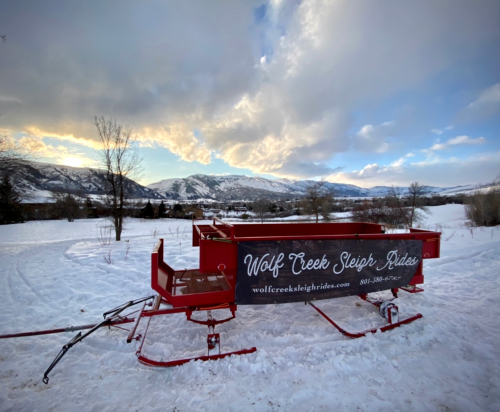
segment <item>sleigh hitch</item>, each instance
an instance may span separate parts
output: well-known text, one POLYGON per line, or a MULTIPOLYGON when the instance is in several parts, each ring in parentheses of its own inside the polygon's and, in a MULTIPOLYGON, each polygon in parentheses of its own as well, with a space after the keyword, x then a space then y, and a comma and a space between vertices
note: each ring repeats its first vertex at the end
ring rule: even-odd
POLYGON ((142 298, 130 301, 111 310, 103 314, 105 319, 101 322, 92 327, 89 331, 82 335, 81 331, 75 336, 65 345, 64 345, 59 353, 45 372, 42 380, 45 384, 49 384, 49 374, 67 352, 70 348, 103 326, 114 326, 118 324, 133 322, 134 320, 119 315, 126 309, 137 304, 144 302, 144 306, 147 300, 154 298, 154 296, 150 296, 148 297, 142 298), (108 315, 112 316, 107 317, 108 315))

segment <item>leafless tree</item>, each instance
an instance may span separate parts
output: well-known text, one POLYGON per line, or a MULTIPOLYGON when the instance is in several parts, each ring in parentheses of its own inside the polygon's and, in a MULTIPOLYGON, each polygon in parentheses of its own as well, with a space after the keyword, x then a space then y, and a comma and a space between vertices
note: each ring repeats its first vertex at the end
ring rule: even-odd
POLYGON ((7 39, 6 35, 0 35, 0 39, 2 39, 3 43, 5 43, 7 39))
POLYGON ((310 182, 306 188, 306 193, 301 202, 301 205, 305 212, 305 213, 314 215, 317 223, 318 223, 320 214, 324 219, 328 219, 333 202, 334 195, 332 190, 328 188, 327 183, 323 178, 319 181, 310 182))
POLYGON ((402 191, 399 187, 392 186, 389 192, 387 197, 385 198, 387 206, 393 211, 393 214, 397 215, 397 221, 402 222, 405 227, 410 227, 409 219, 408 210, 405 205, 405 199, 402 191))
POLYGON ((33 154, 34 148, 21 145, 12 137, 8 131, 2 130, 0 128, 0 177, 10 184, 12 193, 13 193, 19 201, 28 197, 25 192, 21 197, 21 192, 18 190, 17 183, 15 176, 17 170, 30 159, 34 158, 33 154))
POLYGON ((388 201, 388 206, 393 209, 398 216, 400 221, 404 222, 404 225, 409 228, 414 226, 418 219, 418 214, 417 209, 425 210, 422 200, 422 197, 425 193, 426 187, 416 182, 412 182, 408 188, 408 193, 404 196, 400 188, 392 186, 389 192, 388 201))
POLYGON ((115 120, 108 119, 101 117, 94 117, 94 125, 96 126, 102 147, 97 153, 98 159, 106 174, 106 178, 108 189, 107 201, 115 231, 115 235, 116 241, 120 241, 125 214, 125 207, 130 197, 129 180, 132 176, 136 177, 140 170, 140 166, 142 159, 139 155, 138 150, 134 136, 130 127, 118 124, 115 120))
POLYGON ((30 154, 28 149, 30 148, 24 147, 19 144, 5 131, 0 130, 0 170, 1 174, 11 172, 18 166, 28 160, 30 154))
POLYGON ((409 185, 407 198, 409 210, 409 227, 413 227, 413 223, 414 224, 418 218, 417 213, 417 209, 421 209, 423 210, 426 208, 423 206, 422 197, 426 191, 426 186, 419 184, 419 182, 414 182, 409 185))
POLYGON ((85 213, 83 209, 83 202, 81 198, 70 193, 54 192, 52 196, 55 201, 53 208, 56 213, 60 216, 67 219, 69 223, 72 222, 76 219, 84 217, 85 213))
POLYGON ((257 214, 261 220, 262 224, 263 223, 265 215, 265 214, 269 212, 271 204, 270 200, 264 198, 260 198, 262 199, 259 199, 253 203, 252 208, 253 212, 257 214))

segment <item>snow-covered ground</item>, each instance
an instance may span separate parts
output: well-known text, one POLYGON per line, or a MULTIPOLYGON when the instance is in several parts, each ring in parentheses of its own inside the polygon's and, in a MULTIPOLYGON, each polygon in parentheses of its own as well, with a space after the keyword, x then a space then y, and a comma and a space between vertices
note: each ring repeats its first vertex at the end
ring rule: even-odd
MULTIPOLYGON (((101 329, 73 347, 51 373, 49 385, 42 384, 43 373, 61 349, 76 333, 69 333, 0 340, 0 411, 106 411, 125 410, 160 411, 500 411, 500 228, 468 228, 462 205, 432 207, 421 227, 442 230, 441 259, 425 260, 425 292, 413 295, 402 292, 397 302, 402 316, 421 312, 424 318, 385 333, 378 333, 356 340, 345 339, 310 307, 300 303, 293 304, 238 307, 237 319, 215 328, 221 335, 223 349, 228 351, 257 346, 256 353, 209 362, 194 362, 172 369, 152 369, 139 364, 135 356, 137 342, 125 344, 127 332, 117 329, 101 329)), ((150 254, 159 237, 165 238, 165 260, 176 268, 198 267, 198 249, 191 247, 191 222, 176 220, 151 221, 133 220, 128 223, 121 242, 108 242, 104 220, 81 220, 76 222, 52 221, 0 226, 0 334, 95 323, 102 319, 102 313, 128 300, 150 295, 150 254)), ((206 353, 206 327, 189 323, 181 314, 153 318, 145 349, 150 353, 179 358, 206 353)), ((385 324, 373 306, 354 297, 318 302, 318 306, 348 330, 361 330, 385 324)))

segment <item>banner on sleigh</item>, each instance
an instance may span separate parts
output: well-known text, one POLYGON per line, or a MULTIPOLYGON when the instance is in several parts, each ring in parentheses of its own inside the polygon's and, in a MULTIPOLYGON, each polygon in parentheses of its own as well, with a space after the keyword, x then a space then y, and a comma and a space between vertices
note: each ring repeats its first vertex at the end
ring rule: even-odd
POLYGON ((422 259, 422 240, 369 240, 339 239, 337 240, 296 240, 239 242, 238 247, 238 267, 235 297, 235 304, 263 304, 308 301, 362 294, 401 287, 409 284, 422 259))

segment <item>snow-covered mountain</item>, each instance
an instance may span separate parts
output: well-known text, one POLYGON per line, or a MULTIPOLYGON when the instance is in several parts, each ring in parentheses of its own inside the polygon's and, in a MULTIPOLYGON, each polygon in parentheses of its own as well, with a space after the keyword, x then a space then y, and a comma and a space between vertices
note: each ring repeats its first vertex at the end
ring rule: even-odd
MULTIPOLYGON (((149 199, 168 199, 176 201, 251 201, 263 198, 275 200, 280 199, 294 199, 302 197, 312 181, 283 179, 272 180, 261 177, 251 177, 239 175, 220 176, 197 174, 184 178, 175 178, 162 180, 145 187, 131 180, 132 196, 136 198, 149 199)), ((11 175, 15 186, 21 193, 25 201, 34 203, 51 201, 53 191, 73 192, 83 196, 94 195, 101 195, 105 193, 105 172, 99 169, 74 167, 36 162, 31 162, 18 167, 11 175)), ((387 186, 378 186, 371 188, 363 188, 353 185, 327 182, 326 187, 332 191, 336 197, 376 197, 385 196, 391 188, 387 186)), ((436 187, 427 187, 427 194, 437 194, 448 195, 475 190, 475 185, 442 188, 436 187)), ((401 194, 406 192, 407 188, 400 187, 401 194)))
MULTIPOLYGON (((260 177, 252 177, 235 175, 223 176, 211 176, 198 174, 183 178, 166 179, 146 186, 168 199, 187 200, 196 200, 201 199, 227 201, 232 200, 255 200, 259 198, 278 199, 294 199, 304 195, 307 187, 313 181, 298 181, 286 179, 271 180, 260 177)), ((336 197, 377 197, 386 195, 391 188, 384 186, 378 186, 369 189, 347 184, 331 183, 326 182, 326 187, 332 191, 336 197)), ((445 191, 449 193, 460 191, 460 187, 450 188, 427 187, 426 191, 430 194, 436 194, 445 191)), ((400 187, 401 192, 405 194, 406 188, 400 187)))
MULTIPOLYGON (((10 176, 16 188, 21 194, 25 201, 32 202, 45 202, 52 197, 52 192, 71 192, 82 196, 93 195, 100 195, 105 194, 105 171, 91 168, 82 168, 36 162, 31 162, 18 166, 14 171, 10 172, 10 176)), ((128 179, 133 197, 142 198, 161 198, 156 192, 137 183, 132 180, 128 179)))

